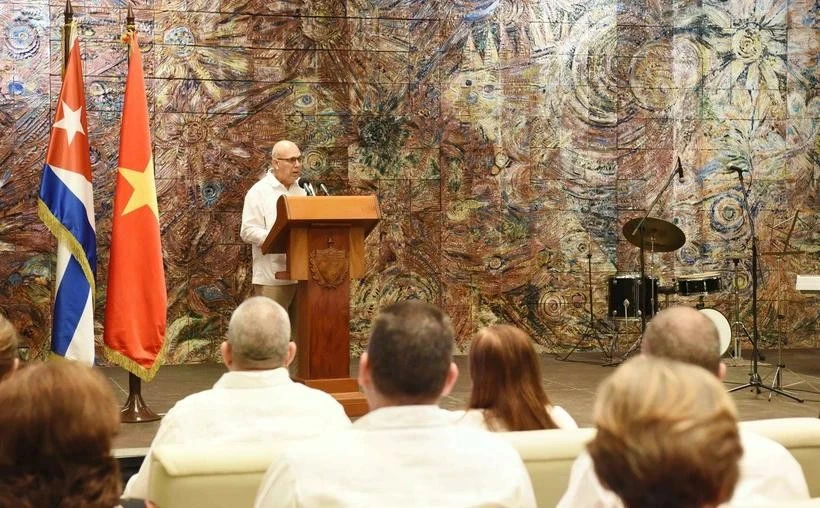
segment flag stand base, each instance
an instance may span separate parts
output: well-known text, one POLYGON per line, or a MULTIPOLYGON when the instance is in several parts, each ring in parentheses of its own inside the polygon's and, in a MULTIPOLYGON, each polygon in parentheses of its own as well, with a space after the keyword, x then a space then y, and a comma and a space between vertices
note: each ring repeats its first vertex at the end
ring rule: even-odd
POLYGON ((120 412, 121 416, 121 422, 126 423, 139 423, 159 420, 161 417, 152 411, 143 400, 141 393, 141 379, 132 373, 129 373, 129 393, 128 398, 120 412))

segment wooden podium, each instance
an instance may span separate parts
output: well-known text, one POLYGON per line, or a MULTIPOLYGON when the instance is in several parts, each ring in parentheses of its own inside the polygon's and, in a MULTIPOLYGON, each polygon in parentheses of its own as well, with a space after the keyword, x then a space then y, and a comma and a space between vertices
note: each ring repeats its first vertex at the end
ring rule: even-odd
POLYGON ((307 385, 330 393, 342 404, 349 416, 359 416, 368 412, 367 403, 355 380, 350 377, 349 325, 350 319, 350 280, 363 277, 365 272, 364 247, 365 238, 381 218, 376 196, 292 196, 282 195, 277 202, 277 218, 261 249, 263 253, 285 253, 287 257, 287 270, 276 274, 277 279, 299 280, 295 301, 297 316, 296 331, 298 348, 297 353, 297 380, 307 385))

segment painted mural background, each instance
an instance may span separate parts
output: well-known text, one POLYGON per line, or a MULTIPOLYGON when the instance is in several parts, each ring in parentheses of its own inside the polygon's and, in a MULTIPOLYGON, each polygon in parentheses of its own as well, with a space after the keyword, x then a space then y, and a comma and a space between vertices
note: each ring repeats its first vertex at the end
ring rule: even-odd
MULTIPOLYGON (((812 0, 644 1, 585 0, 347 0, 145 0, 132 2, 145 61, 169 302, 169 363, 214 361, 231 311, 250 292, 250 250, 237 238, 244 192, 263 174, 273 142, 288 137, 303 147, 305 173, 326 183, 333 193, 377 193, 385 217, 368 239, 368 276, 353 287, 351 329, 354 354, 365 347, 369 320, 381 304, 415 297, 444 306, 456 324, 462 351, 475 328, 497 320, 522 325, 546 351, 565 350, 583 336, 582 349, 598 347, 588 335, 590 302, 595 312, 595 329, 608 346, 615 336, 607 302, 609 276, 638 270, 638 249, 624 239, 623 224, 641 214, 664 186, 679 156, 686 176, 666 190, 652 215, 673 222, 686 233, 686 244, 675 252, 646 256, 651 270, 665 286, 681 275, 718 271, 725 288, 704 301, 734 321, 733 260, 737 260, 740 317, 751 327, 750 230, 733 166, 744 169, 762 252, 759 320, 764 347, 783 337, 787 347, 819 347, 817 300, 794 291, 795 274, 820 274, 820 230, 818 226, 818 7, 812 0), (591 254, 593 301, 588 298, 587 253, 591 254)), ((0 307, 21 330, 33 357, 48 350, 54 242, 36 215, 36 195, 60 81, 62 2, 0 1, 0 307)), ((118 40, 125 22, 126 1, 73 2, 81 33, 94 178, 99 252, 97 326, 101 335, 126 50, 118 40)), ((619 343, 628 347, 637 336, 636 323, 618 323, 619 343)), ((672 295, 669 301, 696 305, 697 298, 672 295)))

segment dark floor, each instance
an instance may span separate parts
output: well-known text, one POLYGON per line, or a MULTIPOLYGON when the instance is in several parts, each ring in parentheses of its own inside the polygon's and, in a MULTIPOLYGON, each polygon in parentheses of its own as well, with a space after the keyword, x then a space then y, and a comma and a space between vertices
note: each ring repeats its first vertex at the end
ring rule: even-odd
MULTIPOLYGON (((800 416, 817 417, 820 413, 820 349, 783 351, 783 362, 788 368, 783 375, 782 384, 788 392, 806 401, 801 404, 781 395, 769 396, 771 392, 765 389, 758 395, 748 388, 732 394, 742 420, 800 416)), ((600 353, 578 352, 571 355, 565 362, 548 355, 542 356, 544 385, 551 400, 568 411, 582 427, 591 425, 591 413, 597 384, 614 369, 602 365, 600 353)), ((143 398, 151 409, 161 414, 167 411, 176 401, 189 394, 209 388, 225 370, 222 365, 164 366, 152 382, 143 384, 142 390, 143 398)), ((124 424, 114 444, 119 456, 143 455, 159 425, 159 421, 147 423, 124 424)), ((442 402, 443 408, 462 409, 469 396, 470 382, 466 356, 460 356, 456 359, 461 374, 453 393, 442 402)), ((744 361, 724 358, 729 367, 725 386, 729 389, 748 382, 750 369, 749 352, 743 352, 744 361)), ((128 392, 128 375, 123 369, 103 368, 124 403, 128 392)), ((777 352, 763 351, 766 362, 760 362, 758 371, 766 386, 772 385, 774 367, 777 363, 777 352)), ((353 361, 353 376, 358 362, 353 361)))

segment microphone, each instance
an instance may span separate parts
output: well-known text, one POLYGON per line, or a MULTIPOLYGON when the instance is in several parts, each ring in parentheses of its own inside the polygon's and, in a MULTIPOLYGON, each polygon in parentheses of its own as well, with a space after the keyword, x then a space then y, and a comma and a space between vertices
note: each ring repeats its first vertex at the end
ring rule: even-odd
POLYGON ((298 183, 299 187, 305 190, 308 196, 315 196, 316 192, 311 183, 308 179, 300 177, 298 183))
POLYGON ((330 194, 327 188, 323 183, 319 183, 319 188, 323 191, 326 196, 330 196, 330 194))
POLYGON ((677 165, 676 167, 678 175, 679 182, 683 182, 684 178, 684 176, 681 161, 679 155, 677 158, 677 165))

